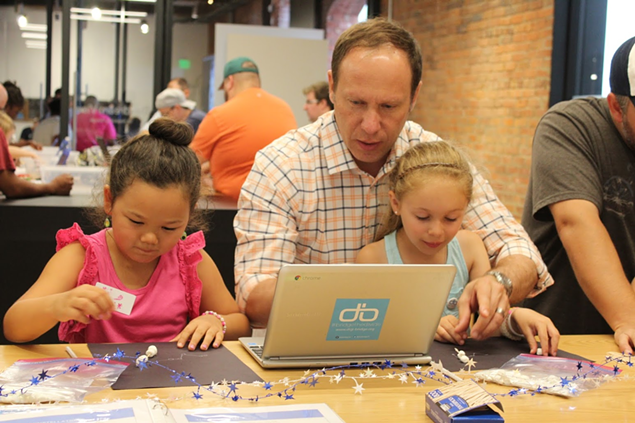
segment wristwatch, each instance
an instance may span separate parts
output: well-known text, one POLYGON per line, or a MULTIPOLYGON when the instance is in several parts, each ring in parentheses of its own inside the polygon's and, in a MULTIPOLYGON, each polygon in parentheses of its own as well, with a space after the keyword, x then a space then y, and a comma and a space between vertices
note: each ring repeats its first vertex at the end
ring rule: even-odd
POLYGON ((494 270, 491 270, 487 272, 486 271, 486 275, 493 275, 496 280, 499 283, 505 288, 508 298, 511 298, 512 293, 513 289, 513 284, 510 278, 498 271, 494 270))

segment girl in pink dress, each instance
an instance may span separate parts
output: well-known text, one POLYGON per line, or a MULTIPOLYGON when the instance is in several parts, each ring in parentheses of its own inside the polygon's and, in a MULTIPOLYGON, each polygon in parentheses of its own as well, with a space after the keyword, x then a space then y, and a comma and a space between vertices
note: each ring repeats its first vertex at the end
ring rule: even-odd
POLYGON ((185 227, 200 226, 201 217, 196 208, 200 190, 200 164, 193 151, 187 147, 193 135, 189 125, 160 118, 151 125, 149 134, 140 135, 123 146, 113 159, 104 194, 103 210, 97 211, 107 228, 93 235, 85 235, 77 224, 57 233, 58 250, 48 263, 37 281, 7 312, 4 319, 4 337, 14 342, 27 342, 38 337, 60 322, 59 335, 61 341, 95 343, 150 342, 175 341, 179 347, 207 349, 211 346, 218 347, 224 339, 233 339, 250 334, 249 324, 227 289, 215 264, 203 249, 205 242, 202 231, 186 236, 185 227))

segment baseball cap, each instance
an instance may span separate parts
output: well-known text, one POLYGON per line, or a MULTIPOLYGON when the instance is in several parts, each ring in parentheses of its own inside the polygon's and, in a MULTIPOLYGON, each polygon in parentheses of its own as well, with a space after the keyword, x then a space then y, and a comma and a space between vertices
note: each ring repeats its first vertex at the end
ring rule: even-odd
POLYGON ((157 95, 155 101, 155 105, 156 109, 169 108, 179 105, 185 108, 192 110, 196 107, 196 102, 186 99, 185 94, 180 89, 172 88, 167 88, 157 95))
POLYGON ((219 87, 219 91, 223 89, 223 82, 227 77, 237 73, 246 72, 250 72, 254 73, 259 74, 259 71, 255 62, 247 57, 240 57, 233 59, 226 63, 224 68, 223 79, 219 87), (247 62, 251 62, 256 67, 242 67, 247 62))
POLYGON ((625 42, 618 48, 613 57, 611 64, 610 76, 609 80, 612 94, 620 95, 629 97, 635 106, 635 36, 625 42))

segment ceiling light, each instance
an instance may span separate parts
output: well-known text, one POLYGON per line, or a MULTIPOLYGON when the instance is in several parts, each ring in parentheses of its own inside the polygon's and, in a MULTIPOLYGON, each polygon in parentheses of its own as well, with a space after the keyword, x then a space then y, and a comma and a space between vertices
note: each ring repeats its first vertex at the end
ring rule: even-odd
POLYGON ((46 49, 47 45, 46 41, 32 40, 26 40, 26 47, 29 48, 42 49, 46 49))
POLYGON ((191 17, 194 20, 198 19, 198 5, 195 5, 192 10, 191 17))
POLYGON ((135 24, 141 24, 141 19, 137 18, 130 18, 108 17, 103 17, 103 16, 99 19, 93 19, 92 16, 88 15, 71 14, 71 19, 74 20, 92 21, 103 22, 124 23, 135 24))
POLYGON ((22 32, 21 34, 22 38, 29 39, 33 39, 46 40, 47 38, 47 34, 40 33, 22 32))
POLYGON ((101 10, 97 7, 93 7, 95 8, 91 9, 91 16, 94 18, 92 19, 98 20, 101 18, 102 14, 101 10))
POLYGON ((147 22, 144 19, 141 23, 140 29, 142 34, 148 34, 149 30, 149 26, 147 22))
POLYGON ((22 14, 20 14, 17 19, 18 26, 21 28, 22 28, 28 24, 28 21, 26 15, 22 14))
POLYGON ((208 4, 211 5, 214 3, 214 0, 208 0, 208 4))
POLYGON ((27 23, 26 25, 21 27, 20 29, 24 31, 45 32, 47 31, 47 25, 43 24, 39 24, 27 23))
MULTIPOLYGON (((114 16, 137 17, 147 17, 148 13, 146 12, 125 11, 109 10, 101 10, 101 16, 107 15, 114 16)), ((71 9, 71 13, 76 13, 80 14, 83 13, 88 14, 92 14, 92 9, 73 7, 71 9)))

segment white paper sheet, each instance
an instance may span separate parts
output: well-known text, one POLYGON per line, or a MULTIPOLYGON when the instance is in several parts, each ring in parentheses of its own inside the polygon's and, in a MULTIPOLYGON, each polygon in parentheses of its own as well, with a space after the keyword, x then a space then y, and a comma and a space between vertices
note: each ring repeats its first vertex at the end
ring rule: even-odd
POLYGON ((230 422, 237 422, 246 423, 250 422, 289 423, 306 423, 307 419, 312 423, 345 423, 327 404, 296 404, 298 405, 257 407, 239 408, 225 408, 177 409, 171 409, 172 416, 176 423, 180 423, 207 422, 211 423, 230 422))

